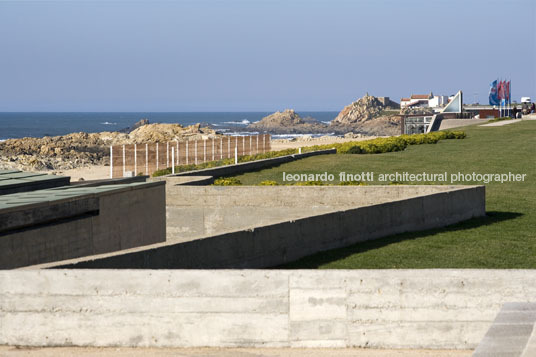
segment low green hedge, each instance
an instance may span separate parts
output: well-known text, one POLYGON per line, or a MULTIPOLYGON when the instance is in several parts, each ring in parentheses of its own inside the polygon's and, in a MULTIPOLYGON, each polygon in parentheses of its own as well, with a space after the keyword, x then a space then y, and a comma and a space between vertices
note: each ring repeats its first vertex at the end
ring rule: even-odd
POLYGON ((441 140, 452 139, 462 139, 466 137, 465 131, 439 131, 423 134, 402 135, 395 137, 379 138, 361 141, 312 146, 307 148, 307 151, 326 150, 324 149, 336 148, 338 154, 373 154, 389 152, 402 151, 409 145, 434 144, 441 140))
POLYGON ((220 186, 233 186, 242 185, 241 181, 239 179, 232 177, 229 177, 225 178, 219 178, 215 180, 213 185, 220 186))

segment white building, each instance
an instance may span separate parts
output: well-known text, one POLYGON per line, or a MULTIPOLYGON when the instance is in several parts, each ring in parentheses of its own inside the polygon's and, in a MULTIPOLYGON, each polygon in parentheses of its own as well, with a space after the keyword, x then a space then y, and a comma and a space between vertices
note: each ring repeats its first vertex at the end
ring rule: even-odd
POLYGON ((408 107, 426 107, 435 108, 442 107, 448 103, 448 96, 434 96, 432 92, 429 94, 421 95, 417 94, 417 95, 413 94, 408 98, 401 98, 400 104, 401 108, 408 107))

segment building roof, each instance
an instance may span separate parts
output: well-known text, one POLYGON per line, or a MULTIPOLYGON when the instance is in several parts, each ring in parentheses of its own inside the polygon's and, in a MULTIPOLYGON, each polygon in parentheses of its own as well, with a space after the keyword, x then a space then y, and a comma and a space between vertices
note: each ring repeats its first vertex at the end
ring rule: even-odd
POLYGON ((401 101, 410 101, 410 98, 401 98, 401 101))
POLYGON ((423 103, 427 103, 427 100, 421 99, 422 100, 418 100, 407 105, 411 107, 412 106, 416 106, 423 103))
POLYGON ((430 99, 432 98, 431 94, 421 95, 416 95, 412 94, 411 97, 411 99, 430 99))

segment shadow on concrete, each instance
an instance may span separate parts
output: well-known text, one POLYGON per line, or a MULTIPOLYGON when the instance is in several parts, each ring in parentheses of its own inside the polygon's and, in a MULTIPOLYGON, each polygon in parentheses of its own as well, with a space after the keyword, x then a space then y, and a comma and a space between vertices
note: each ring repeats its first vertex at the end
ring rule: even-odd
POLYGON ((522 213, 510 212, 490 211, 483 217, 475 218, 459 223, 445 227, 421 231, 402 233, 378 239, 358 243, 345 247, 322 252, 302 258, 294 262, 271 268, 274 269, 316 269, 326 264, 341 260, 353 255, 384 247, 404 241, 426 238, 433 239, 433 236, 440 233, 462 231, 480 227, 492 225, 500 222, 517 218, 524 215, 522 213))

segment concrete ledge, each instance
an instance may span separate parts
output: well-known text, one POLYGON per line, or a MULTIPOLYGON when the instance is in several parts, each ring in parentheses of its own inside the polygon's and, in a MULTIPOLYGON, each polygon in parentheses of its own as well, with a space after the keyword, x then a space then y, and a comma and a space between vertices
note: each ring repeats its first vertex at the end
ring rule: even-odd
POLYGON ((169 176, 211 176, 215 178, 226 176, 230 176, 275 166, 300 159, 313 156, 331 154, 336 154, 336 149, 331 149, 327 150, 322 150, 273 158, 266 159, 248 162, 205 169, 178 173, 174 175, 166 175, 169 176))
POLYGON ((536 274, 534 270, 476 270, 468 269, 370 270, 122 270, 46 270, 0 271, 0 344, 28 346, 100 346, 193 347, 197 346, 244 347, 336 347, 474 349, 483 338, 503 304, 508 301, 530 302, 536 295, 536 274))

